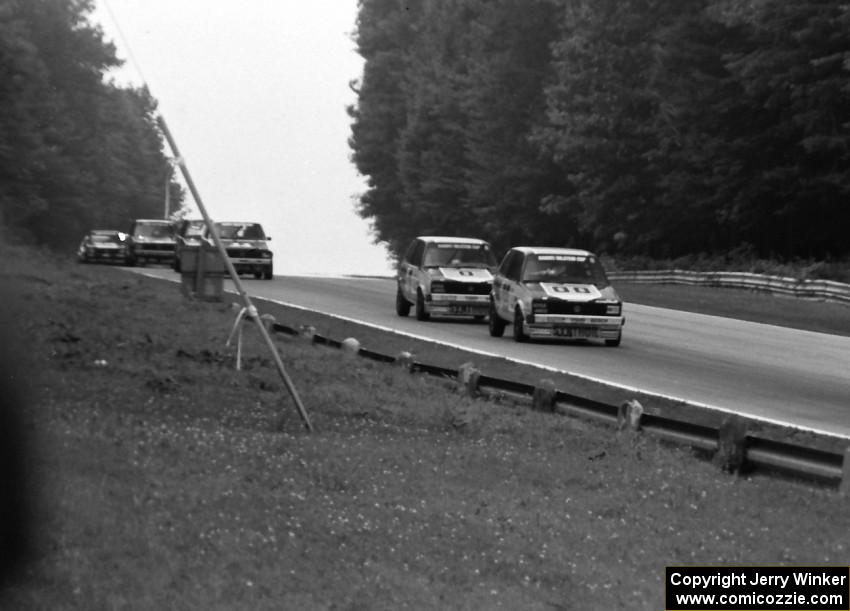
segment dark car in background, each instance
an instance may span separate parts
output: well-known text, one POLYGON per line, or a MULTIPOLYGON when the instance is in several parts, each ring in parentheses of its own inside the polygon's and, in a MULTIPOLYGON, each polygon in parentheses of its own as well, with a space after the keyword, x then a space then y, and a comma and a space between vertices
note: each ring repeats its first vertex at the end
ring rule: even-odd
POLYGON ((128 262, 128 235, 118 230, 102 229, 89 231, 82 240, 77 251, 78 262, 85 263, 106 262, 124 264, 128 262))
POLYGON ((137 219, 132 224, 130 231, 128 261, 129 265, 142 265, 149 262, 172 264, 175 248, 174 223, 168 220, 156 219, 137 219))

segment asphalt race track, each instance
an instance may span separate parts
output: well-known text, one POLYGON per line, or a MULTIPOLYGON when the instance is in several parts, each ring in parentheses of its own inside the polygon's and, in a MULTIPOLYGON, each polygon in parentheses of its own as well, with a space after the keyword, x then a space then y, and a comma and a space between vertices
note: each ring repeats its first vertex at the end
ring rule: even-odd
MULTIPOLYGON (((443 324, 437 321, 419 322, 413 317, 399 318, 394 310, 395 286, 394 279, 302 277, 277 276, 271 281, 243 279, 248 294, 364 322, 415 336, 575 374, 634 389, 795 426, 850 438, 850 338, 664 309, 628 304, 624 307, 626 318, 622 346, 615 348, 606 347, 601 343, 516 343, 510 336, 510 327, 503 338, 490 338, 485 323, 443 324)), ((148 268, 135 271, 177 281, 177 275, 169 269, 148 268)))

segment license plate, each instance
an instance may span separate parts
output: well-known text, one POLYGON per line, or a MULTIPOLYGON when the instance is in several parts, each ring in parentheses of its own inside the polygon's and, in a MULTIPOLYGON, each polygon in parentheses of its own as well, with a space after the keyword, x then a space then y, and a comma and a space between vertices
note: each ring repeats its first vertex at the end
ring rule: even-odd
POLYGON ((470 313, 470 307, 465 305, 453 305, 449 307, 450 313, 457 314, 466 314, 470 313))
POLYGON ((596 333, 594 329, 561 327, 562 328, 555 328, 555 335, 559 337, 574 338, 589 338, 596 337, 596 333))

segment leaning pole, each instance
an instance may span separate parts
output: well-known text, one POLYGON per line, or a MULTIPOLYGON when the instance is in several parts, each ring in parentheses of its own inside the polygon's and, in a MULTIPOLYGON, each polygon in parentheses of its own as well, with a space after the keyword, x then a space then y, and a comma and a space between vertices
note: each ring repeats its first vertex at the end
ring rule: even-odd
POLYGON ((313 428, 309 418, 291 379, 285 369, 276 346, 259 316, 257 311, 244 287, 208 214, 184 160, 181 155, 174 139, 164 119, 160 113, 157 117, 157 123, 165 138, 179 167, 183 177, 201 214, 216 248, 240 297, 246 315, 254 321, 272 356, 279 374, 296 405, 300 417, 307 430, 312 432, 313 428))

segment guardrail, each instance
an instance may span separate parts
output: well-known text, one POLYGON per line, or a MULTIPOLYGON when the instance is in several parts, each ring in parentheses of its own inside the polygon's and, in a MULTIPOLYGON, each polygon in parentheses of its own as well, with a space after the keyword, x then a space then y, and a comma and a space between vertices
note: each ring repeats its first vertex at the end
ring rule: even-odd
MULTIPOLYGON (((637 418, 631 417, 629 413, 635 401, 627 401, 614 405, 547 387, 548 398, 542 408, 540 404, 541 389, 545 387, 486 376, 475 370, 471 376, 464 365, 458 370, 416 361, 408 354, 393 356, 365 349, 354 343, 358 356, 390 364, 402 364, 410 371, 457 380, 469 395, 512 400, 566 416, 589 418, 623 428, 643 431, 667 441, 686 446, 713 459, 727 471, 763 470, 771 474, 789 476, 839 488, 842 494, 850 494, 850 442, 843 454, 746 434, 746 418, 734 416, 731 436, 725 428, 726 421, 717 428, 642 412, 638 403, 637 418), (721 456, 730 445, 739 454, 737 463, 721 456)), ((311 328, 306 335, 316 344, 346 349, 346 342, 322 336, 311 328)), ((293 336, 302 335, 302 331, 274 322, 271 329, 293 336)))
POLYGON ((676 284, 718 287, 737 288, 774 293, 803 298, 850 304, 850 284, 826 280, 800 279, 743 272, 698 272, 673 269, 675 270, 612 271, 608 275, 612 281, 643 283, 676 284))

